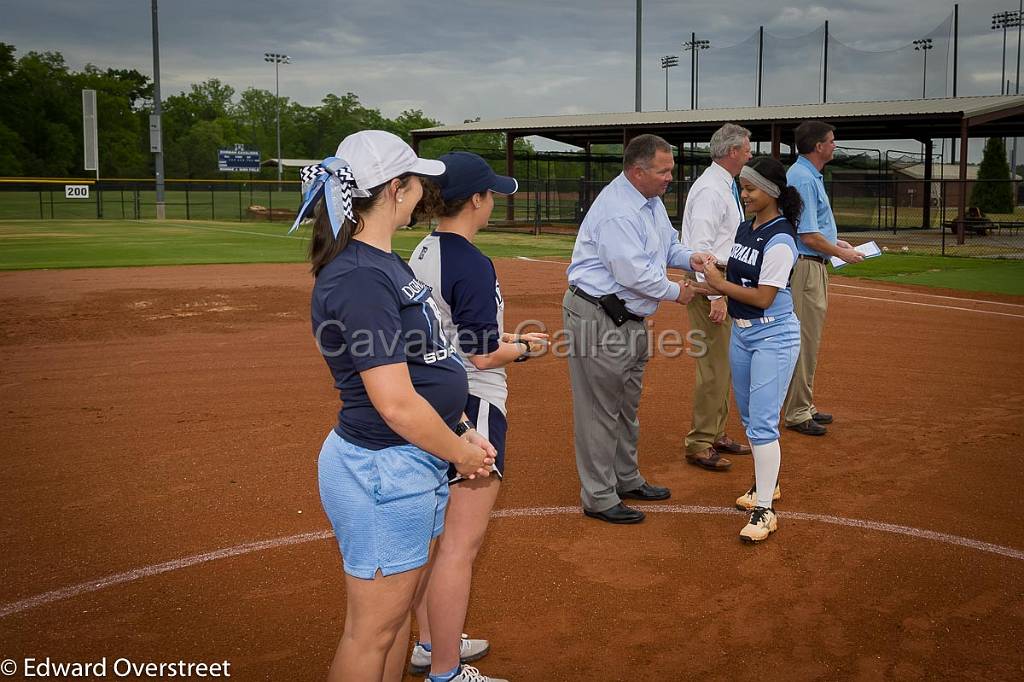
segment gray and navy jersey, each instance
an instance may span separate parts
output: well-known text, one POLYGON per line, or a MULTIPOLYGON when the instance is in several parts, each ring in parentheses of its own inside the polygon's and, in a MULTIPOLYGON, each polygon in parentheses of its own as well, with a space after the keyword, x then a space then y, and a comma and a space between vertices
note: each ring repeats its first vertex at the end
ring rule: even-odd
POLYGON ((797 258, 796 231, 790 222, 781 215, 754 229, 752 218, 739 225, 726 268, 726 277, 729 282, 745 287, 755 288, 762 284, 778 287, 778 293, 768 309, 763 309, 728 298, 728 313, 734 319, 755 319, 767 316, 782 317, 793 312, 792 296, 789 287, 793 268, 797 258))
POLYGON ((503 331, 504 304, 493 263, 470 242, 460 235, 447 232, 433 232, 422 240, 412 253, 409 264, 418 278, 431 287, 445 337, 453 341, 465 365, 471 394, 497 407, 502 413, 506 414, 507 383, 505 368, 479 370, 468 359, 468 355, 483 355, 497 350, 503 331))

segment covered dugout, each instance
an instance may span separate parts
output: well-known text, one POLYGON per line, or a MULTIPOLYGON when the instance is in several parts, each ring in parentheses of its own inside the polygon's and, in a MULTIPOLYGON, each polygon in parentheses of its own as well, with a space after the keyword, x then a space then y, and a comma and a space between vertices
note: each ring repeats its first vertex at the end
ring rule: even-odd
MULTIPOLYGON (((959 181, 967 182, 967 142, 971 138, 1024 136, 1024 95, 769 106, 720 109, 520 117, 488 120, 416 130, 412 133, 414 149, 425 139, 483 132, 505 134, 506 172, 513 176, 515 167, 514 140, 521 137, 540 136, 584 149, 585 180, 590 181, 590 153, 593 144, 625 144, 634 136, 646 133, 658 134, 679 148, 678 164, 684 163, 684 144, 694 142, 706 143, 714 131, 726 122, 737 123, 751 130, 753 142, 770 142, 773 157, 780 158, 782 144, 792 145, 792 130, 803 120, 814 119, 829 122, 837 127, 837 137, 842 141, 907 139, 918 141, 925 145, 923 181, 931 194, 933 140, 959 139, 959 181)), ((960 191, 957 216, 964 217, 966 209, 966 195, 960 191)), ((923 224, 930 224, 930 204, 924 206, 923 224)), ((958 219, 958 242, 964 239, 963 221, 958 219)), ((514 202, 507 204, 507 220, 513 220, 514 202)))

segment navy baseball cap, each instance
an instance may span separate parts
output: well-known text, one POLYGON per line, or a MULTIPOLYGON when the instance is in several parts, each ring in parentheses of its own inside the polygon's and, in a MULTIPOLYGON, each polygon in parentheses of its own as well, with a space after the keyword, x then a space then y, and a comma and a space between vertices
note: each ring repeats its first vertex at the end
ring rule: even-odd
POLYGON ((445 164, 445 173, 435 180, 442 190, 442 198, 446 201, 467 198, 476 193, 481 193, 489 190, 504 195, 511 195, 517 191, 518 184, 515 178, 496 174, 487 162, 479 155, 468 152, 457 151, 442 155, 439 160, 445 164))

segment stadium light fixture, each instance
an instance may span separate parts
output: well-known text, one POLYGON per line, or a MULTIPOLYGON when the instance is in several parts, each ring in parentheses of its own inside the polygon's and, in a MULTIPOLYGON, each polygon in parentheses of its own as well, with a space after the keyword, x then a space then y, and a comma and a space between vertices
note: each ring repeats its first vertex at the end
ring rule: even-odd
POLYGON ((921 51, 923 54, 923 66, 922 89, 922 99, 926 98, 927 57, 928 51, 934 48, 933 41, 931 38, 922 38, 913 41, 915 51, 921 51))
POLYGON ((280 64, 290 64, 290 57, 284 54, 267 52, 269 53, 264 53, 264 61, 275 65, 275 96, 277 112, 276 118, 277 154, 277 163, 278 191, 281 191, 282 170, 280 118, 279 74, 279 68, 280 64))
MULTIPOLYGON (((1022 12, 1018 10, 1014 11, 1009 11, 999 12, 992 15, 991 30, 1001 30, 1003 34, 1002 55, 1001 65, 1002 69, 1001 82, 1001 95, 1009 94, 1006 81, 1006 69, 1005 60, 1007 28, 1020 28, 1022 21, 1022 12)), ((1019 55, 1018 57, 1018 73, 1019 71, 1019 55)))
POLYGON ((684 43, 683 50, 691 52, 691 68, 692 72, 691 105, 692 109, 697 109, 699 100, 699 54, 701 50, 705 50, 710 48, 710 40, 703 39, 699 40, 694 37, 691 40, 684 43))
POLYGON ((665 72, 665 108, 667 112, 669 109, 669 86, 668 71, 670 68, 678 66, 678 57, 675 55, 667 55, 662 57, 661 58, 661 67, 665 72))

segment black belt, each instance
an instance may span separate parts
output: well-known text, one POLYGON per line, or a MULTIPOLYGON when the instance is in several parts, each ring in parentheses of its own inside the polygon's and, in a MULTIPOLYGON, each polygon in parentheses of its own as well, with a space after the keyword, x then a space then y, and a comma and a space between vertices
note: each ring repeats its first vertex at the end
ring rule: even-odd
POLYGON ((826 259, 824 257, 808 255, 800 254, 797 258, 802 259, 814 261, 824 264, 826 263, 826 259))
MULTIPOLYGON (((569 288, 570 292, 576 296, 597 306, 604 310, 604 306, 602 304, 600 299, 586 292, 577 286, 575 285, 570 285, 569 288)), ((627 319, 639 322, 643 322, 645 318, 628 312, 626 314, 627 319)))

